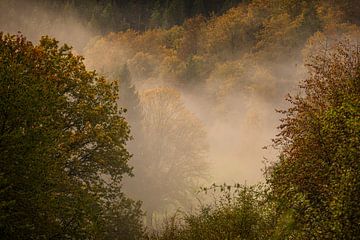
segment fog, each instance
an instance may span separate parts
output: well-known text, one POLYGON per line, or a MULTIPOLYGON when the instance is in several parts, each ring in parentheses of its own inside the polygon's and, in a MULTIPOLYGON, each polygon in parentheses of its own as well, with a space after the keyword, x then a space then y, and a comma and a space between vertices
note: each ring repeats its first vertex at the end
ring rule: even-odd
POLYGON ((47 35, 56 38, 62 44, 66 43, 74 48, 77 52, 81 53, 86 44, 96 35, 96 30, 89 26, 85 26, 79 18, 76 13, 70 10, 62 9, 61 10, 48 7, 42 4, 41 1, 30 1, 2 0, 0 3, 0 31, 7 33, 16 34, 20 32, 29 40, 35 44, 40 40, 41 36, 47 35))
MULTIPOLYGON (((196 86, 194 90, 173 86, 167 82, 172 78, 168 76, 141 78, 135 70, 129 72, 134 76, 133 81, 140 94, 151 88, 171 86, 179 92, 186 108, 196 116, 203 124, 209 149, 206 160, 209 164, 208 176, 204 184, 219 183, 239 183, 254 184, 260 181, 264 181, 263 169, 265 168, 264 160, 275 161, 278 153, 270 147, 272 138, 276 136, 280 116, 274 109, 285 107, 284 96, 293 88, 304 73, 300 62, 290 61, 275 66, 278 70, 278 75, 270 77, 272 82, 266 83, 275 86, 265 86, 263 90, 247 90, 243 92, 231 92, 233 87, 228 88, 229 93, 218 102, 209 99, 209 91, 204 84, 196 86), (291 79, 286 78, 292 75, 291 79)), ((113 53, 108 47, 104 52, 92 55, 84 51, 85 45, 89 49, 92 45, 91 41, 96 41, 96 30, 84 25, 80 19, 72 12, 60 13, 42 6, 33 6, 30 1, 1 1, 0 6, 0 29, 5 32, 14 33, 21 31, 26 37, 35 42, 39 40, 41 35, 48 35, 57 39, 61 42, 73 46, 76 52, 84 53, 88 67, 109 76, 104 69, 113 68, 108 65, 116 64, 115 70, 124 63, 130 63, 130 71, 133 57, 127 46, 115 45, 119 54, 115 60, 111 58, 113 53)), ((243 75, 244 81, 253 81, 256 87, 262 86, 262 81, 268 81, 267 76, 262 76, 254 69, 246 69, 243 75)), ((211 79, 211 81, 220 82, 226 81, 226 79, 211 79)), ((135 178, 142 178, 138 176, 136 167, 134 168, 135 178)), ((147 199, 140 199, 146 205, 147 199)), ((139 156, 138 152, 132 152, 135 156, 139 156)), ((186 143, 180 143, 178 148, 186 143)), ((271 65, 266 67, 271 70, 271 65)))
MULTIPOLYGON (((242 92, 235 96, 228 97, 223 101, 227 111, 219 111, 212 105, 194 95, 183 93, 183 98, 187 107, 197 115, 205 125, 208 135, 208 139, 210 146, 209 155, 211 178, 212 181, 219 184, 224 183, 230 184, 239 183, 251 185, 259 182, 264 181, 264 172, 266 165, 270 162, 276 161, 278 154, 277 150, 272 148, 272 139, 275 138, 278 131, 277 128, 281 114, 277 113, 275 109, 284 109, 287 104, 284 100, 287 92, 291 92, 296 85, 296 80, 293 80, 293 87, 286 85, 281 91, 283 94, 274 99, 264 99, 260 96, 243 96, 242 92)), ((289 68, 294 68, 294 65, 289 65, 289 68)))

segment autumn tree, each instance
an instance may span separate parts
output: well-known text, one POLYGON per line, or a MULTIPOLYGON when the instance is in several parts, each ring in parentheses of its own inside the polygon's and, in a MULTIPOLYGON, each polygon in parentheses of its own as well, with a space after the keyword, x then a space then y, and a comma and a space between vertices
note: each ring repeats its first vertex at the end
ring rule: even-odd
POLYGON ((302 92, 298 95, 290 97, 289 100, 292 105, 288 110, 283 111, 284 117, 280 126, 280 133, 274 144, 281 150, 280 160, 270 168, 268 180, 272 187, 274 196, 279 201, 279 209, 283 217, 288 218, 292 226, 291 239, 357 239, 360 233, 359 217, 360 209, 360 166, 359 162, 360 152, 360 129, 359 125, 360 99, 360 63, 359 46, 352 44, 348 41, 344 41, 331 48, 326 48, 314 54, 309 61, 309 76, 301 85, 302 92))
POLYGON ((180 94, 176 90, 165 88, 146 90, 141 97, 144 118, 142 122, 142 137, 134 140, 141 152, 136 152, 133 160, 135 177, 129 180, 127 187, 131 193, 139 199, 143 200, 143 205, 147 212, 149 224, 151 224, 152 215, 156 211, 166 209, 170 206, 186 206, 192 197, 194 191, 200 182, 206 178, 206 173, 207 167, 206 156, 207 148, 205 131, 201 123, 190 111, 186 109, 180 98, 180 94))
POLYGON ((200 46, 199 47, 202 30, 202 29, 205 25, 205 18, 201 16, 196 16, 196 17, 186 20, 183 25, 184 30, 182 36, 182 37, 178 51, 179 57, 184 60, 185 60, 193 55, 195 55, 198 53, 200 46))
POLYGON ((1 34, 0 34, 0 186, 0 231, 1 239, 136 239, 142 235, 140 206, 122 193, 121 182, 124 174, 131 174, 131 169, 128 165, 129 155, 125 145, 129 137, 129 129, 126 121, 119 112, 116 104, 117 90, 115 85, 108 83, 94 72, 86 71, 82 57, 73 55, 67 45, 59 47, 56 40, 45 37, 35 46, 21 35, 13 36, 1 34))

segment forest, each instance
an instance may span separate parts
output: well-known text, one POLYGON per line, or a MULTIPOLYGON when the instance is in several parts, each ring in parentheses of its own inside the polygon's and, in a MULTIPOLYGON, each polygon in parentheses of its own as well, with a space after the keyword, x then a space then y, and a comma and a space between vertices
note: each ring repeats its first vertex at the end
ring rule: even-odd
POLYGON ((346 240, 360 239, 360 5, 357 0, 110 0, 0 0, 0 239, 62 239, 181 240, 301 240, 305 239, 346 240))

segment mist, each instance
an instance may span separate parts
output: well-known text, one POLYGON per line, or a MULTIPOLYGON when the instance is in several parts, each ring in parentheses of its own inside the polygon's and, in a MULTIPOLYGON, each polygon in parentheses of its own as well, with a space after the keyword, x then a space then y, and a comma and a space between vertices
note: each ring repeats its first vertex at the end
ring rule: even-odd
POLYGON ((360 234, 359 221, 359 141, 360 9, 356 0, 285 1, 281 0, 160 0, 154 1, 124 0, 0 0, 0 232, 3 239, 119 239, 138 240, 197 239, 294 239, 315 238, 354 239, 360 234))
POLYGON ((48 6, 40 1, 30 1, 5 0, 0 2, 0 30, 5 33, 16 34, 20 32, 35 44, 39 41, 41 37, 47 35, 58 40, 62 44, 67 44, 73 47, 78 53, 82 53, 83 49, 90 40, 96 36, 97 30, 94 28, 85 24, 74 11, 61 5, 61 3, 57 6, 48 6))
MULTIPOLYGON (((14 33, 19 31, 35 43, 44 35, 54 37, 62 43, 67 43, 85 57, 85 62, 89 70, 95 70, 109 80, 120 81, 120 92, 128 97, 119 102, 120 107, 126 107, 129 111, 123 115, 129 121, 134 139, 128 143, 130 152, 135 157, 128 163, 134 167, 134 177, 125 179, 124 187, 130 196, 143 202, 149 212, 160 211, 161 207, 150 204, 150 200, 156 203, 156 192, 141 198, 135 192, 145 192, 144 188, 132 187, 131 179, 142 179, 146 173, 137 167, 145 165, 138 159, 142 158, 160 162, 149 175, 156 176, 160 170, 169 175, 173 166, 164 164, 166 160, 172 163, 178 161, 186 165, 189 172, 198 169, 202 170, 190 176, 180 175, 188 180, 183 186, 193 193, 197 192, 198 187, 215 183, 241 183, 250 185, 265 181, 264 172, 267 163, 276 161, 279 153, 271 147, 272 141, 278 132, 277 128, 281 115, 274 109, 284 109, 288 107, 284 99, 287 93, 293 93, 300 80, 306 77, 302 53, 302 49, 309 44, 308 38, 317 41, 315 33, 320 27, 312 29, 296 19, 282 15, 272 22, 268 22, 268 17, 261 13, 254 17, 251 13, 262 10, 250 5, 249 9, 242 5, 227 12, 220 16, 205 20, 200 18, 186 24, 164 28, 157 28, 142 32, 131 30, 100 35, 102 31, 90 25, 75 11, 66 9, 58 11, 52 7, 27 1, 0 1, 0 29, 5 32, 14 33), (158 91, 171 96, 162 102, 157 99, 157 104, 166 109, 170 101, 174 102, 170 109, 160 110, 149 108, 148 113, 156 112, 139 121, 146 112, 135 104, 145 105, 143 96, 152 91, 158 91), (121 89, 123 77, 118 74, 124 66, 128 66, 127 88, 121 89), (159 116, 166 116, 161 122, 147 126, 148 122, 159 116), (133 103, 125 92, 133 90, 133 103), (161 132, 161 124, 168 126, 168 132, 161 132), (254 31, 254 35, 243 37, 244 32, 254 31), (225 32, 222 24, 229 24, 229 32, 225 32), (229 36, 228 43, 218 36, 229 36), (140 131, 157 132, 148 136, 140 131), (155 154, 153 149, 159 145, 160 150, 155 154), (271 27, 262 30, 267 23, 271 27), (235 46, 233 36, 238 37, 235 46), (191 156, 184 159, 178 155, 191 156), (173 146, 166 145, 173 140, 173 146), (178 125, 180 130, 171 127, 178 125), (161 159, 174 156, 173 159, 161 159), (158 128, 150 128, 158 124, 158 128), (192 135, 200 129, 200 133, 192 135), (201 154, 191 154, 197 151, 201 154), (153 146, 149 142, 158 144, 153 146)), ((186 204, 177 199, 173 203, 173 209, 186 204)), ((180 197, 176 195, 164 196, 164 204, 170 202, 170 198, 180 197)), ((344 26, 335 26, 338 30, 344 26)), ((353 29, 353 25, 345 29, 353 29)), ((181 195, 184 199, 190 197, 181 195)))

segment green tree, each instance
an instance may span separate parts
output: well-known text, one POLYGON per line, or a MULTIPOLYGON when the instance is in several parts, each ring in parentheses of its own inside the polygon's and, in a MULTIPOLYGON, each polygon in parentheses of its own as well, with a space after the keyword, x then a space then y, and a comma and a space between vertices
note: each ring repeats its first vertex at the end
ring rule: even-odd
POLYGON ((12 36, 0 34, 0 188, 0 234, 2 239, 136 239, 142 234, 140 205, 125 197, 121 190, 121 181, 124 174, 131 174, 131 169, 127 164, 130 156, 124 145, 129 138, 129 129, 126 121, 119 113, 116 103, 117 95, 116 85, 108 83, 94 72, 86 71, 82 57, 73 55, 67 45, 59 47, 56 40, 45 37, 41 39, 40 44, 35 46, 21 35, 12 36))
POLYGON ((159 1, 156 1, 152 10, 150 17, 149 24, 151 28, 156 28, 161 27, 163 19, 162 18, 162 10, 161 5, 159 1))
POLYGON ((195 0, 192 5, 192 7, 191 12, 192 16, 201 15, 205 15, 206 13, 205 4, 204 6, 204 1, 202 0, 195 0))
POLYGON ((274 140, 275 146, 281 149, 280 161, 276 163, 270 168, 268 180, 272 187, 274 196, 278 199, 280 212, 285 216, 289 216, 293 224, 292 239, 357 239, 360 233, 360 224, 358 220, 360 216, 360 162, 360 124, 360 62, 359 47, 347 41, 339 43, 336 47, 325 49, 313 55, 309 62, 310 76, 301 84, 302 94, 288 98, 292 106, 283 112, 285 116, 282 120, 279 137, 274 140))
POLYGON ((135 87, 132 82, 131 75, 131 74, 126 64, 125 64, 120 71, 117 77, 119 82, 119 94, 118 105, 123 107, 126 109, 126 113, 127 119, 131 126, 140 122, 142 118, 141 114, 141 110, 140 101, 138 94, 135 87))
POLYGON ((185 4, 183 0, 168 0, 166 6, 167 4, 167 6, 164 11, 163 15, 164 21, 164 26, 162 27, 168 28, 174 25, 178 25, 182 24, 185 19, 185 4))

